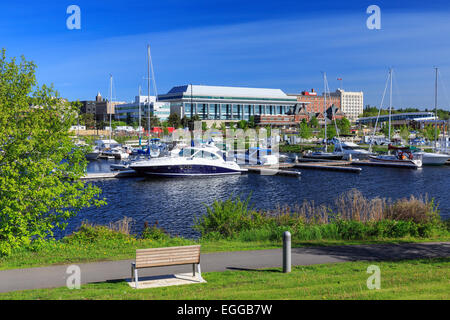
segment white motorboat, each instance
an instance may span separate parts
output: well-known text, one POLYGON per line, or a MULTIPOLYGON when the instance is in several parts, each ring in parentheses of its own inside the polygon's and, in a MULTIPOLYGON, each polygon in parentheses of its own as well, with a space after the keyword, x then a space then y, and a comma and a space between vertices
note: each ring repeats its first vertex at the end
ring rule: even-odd
POLYGON ((438 153, 420 152, 416 152, 415 151, 414 156, 420 156, 422 159, 422 164, 425 165, 443 165, 450 159, 450 155, 442 154, 438 153))
POLYGON ((97 147, 92 147, 91 151, 86 154, 86 159, 89 160, 94 160, 98 159, 101 153, 101 150, 97 147))
POLYGON ((121 160, 122 159, 128 159, 130 154, 126 150, 121 147, 115 147, 113 148, 109 148, 105 149, 102 151, 102 155, 108 158, 112 158, 121 160))
POLYGON ((253 147, 243 152, 237 152, 234 156, 236 160, 239 164, 267 165, 275 165, 279 163, 279 156, 272 154, 272 149, 266 149, 257 147, 253 147))
POLYGON ((198 147, 186 147, 180 150, 178 157, 166 157, 154 158, 146 160, 139 160, 131 163, 129 167, 137 172, 152 175, 171 177, 198 176, 210 176, 240 174, 248 170, 242 168, 234 161, 225 161, 223 152, 220 149, 213 145, 206 144, 198 147))
POLYGON ((337 139, 333 139, 332 142, 334 145, 334 153, 342 154, 344 159, 357 159, 359 160, 364 159, 368 159, 370 155, 371 156, 375 155, 375 154, 367 150, 363 149, 359 146, 356 144, 352 142, 344 142, 337 139))
POLYGON ((405 167, 418 168, 422 167, 422 161, 419 155, 415 156, 410 149, 411 148, 405 147, 395 147, 389 144, 388 149, 390 150, 394 150, 394 154, 390 155, 369 156, 369 160, 372 162, 378 162, 397 167, 405 167))

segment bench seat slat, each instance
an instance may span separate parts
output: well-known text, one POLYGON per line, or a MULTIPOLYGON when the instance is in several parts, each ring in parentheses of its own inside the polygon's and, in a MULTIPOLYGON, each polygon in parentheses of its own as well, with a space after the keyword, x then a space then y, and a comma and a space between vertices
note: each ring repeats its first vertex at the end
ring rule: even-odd
POLYGON ((136 268, 141 268, 145 266, 154 266, 165 265, 169 265, 180 264, 178 265, 185 264, 197 264, 198 262, 198 260, 194 259, 185 259, 181 260, 179 259, 177 260, 168 260, 148 261, 143 261, 139 263, 136 263, 136 268))
POLYGON ((193 246, 186 246, 172 247, 158 248, 140 249, 136 250, 136 262, 135 266, 138 270, 138 268, 154 267, 159 266, 179 265, 186 264, 200 264, 200 245, 195 245, 193 246))
POLYGON ((153 252, 170 251, 174 251, 178 252, 186 250, 200 250, 200 245, 197 245, 193 246, 185 246, 171 247, 159 248, 139 249, 136 250, 136 254, 153 252))
POLYGON ((197 252, 184 252, 180 253, 170 252, 169 253, 159 254, 137 255, 135 260, 148 259, 164 258, 181 257, 199 257, 201 253, 197 252))

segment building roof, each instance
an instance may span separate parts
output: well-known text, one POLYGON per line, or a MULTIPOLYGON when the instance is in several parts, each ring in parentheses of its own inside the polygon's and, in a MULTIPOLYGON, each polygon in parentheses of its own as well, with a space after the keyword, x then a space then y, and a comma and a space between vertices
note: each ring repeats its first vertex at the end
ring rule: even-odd
MULTIPOLYGON (((397 118, 404 118, 410 120, 419 120, 425 118, 434 118, 434 113, 432 112, 413 112, 409 113, 392 113, 391 115, 391 119, 397 118)), ((389 118, 389 115, 381 115, 378 117, 379 116, 364 117, 358 118, 357 121, 373 121, 377 119, 378 118, 382 121, 389 118)))
POLYGON ((166 95, 178 94, 182 94, 189 97, 192 93, 193 96, 203 96, 226 97, 236 97, 269 98, 286 99, 290 100, 293 98, 290 97, 280 89, 255 88, 241 87, 217 86, 195 85, 185 85, 181 86, 173 87, 166 95))

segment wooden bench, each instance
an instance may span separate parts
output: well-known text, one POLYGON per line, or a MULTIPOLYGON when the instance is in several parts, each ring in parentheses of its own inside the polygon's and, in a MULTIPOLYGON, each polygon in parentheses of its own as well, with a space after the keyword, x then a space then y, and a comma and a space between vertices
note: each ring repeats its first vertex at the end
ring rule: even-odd
POLYGON ((198 276, 201 280, 200 255, 200 245, 194 245, 192 246, 185 246, 161 248, 141 249, 136 249, 136 262, 131 262, 131 277, 135 282, 135 287, 138 288, 138 269, 153 267, 193 264, 193 276, 196 276, 196 267, 197 265, 198 276))

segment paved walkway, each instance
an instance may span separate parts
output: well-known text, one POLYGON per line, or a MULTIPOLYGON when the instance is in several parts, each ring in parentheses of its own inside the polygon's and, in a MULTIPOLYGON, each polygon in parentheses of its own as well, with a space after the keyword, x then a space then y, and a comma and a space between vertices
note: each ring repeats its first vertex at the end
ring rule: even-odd
MULTIPOLYGON (((352 261, 360 260, 364 261, 410 259, 441 257, 450 257, 450 242, 442 242, 438 243, 421 243, 405 244, 336 246, 292 248, 292 265, 306 265, 352 261)), ((210 253, 201 255, 201 262, 202 272, 233 270, 242 270, 281 267, 282 263, 282 250, 278 249, 267 250, 210 253)), ((68 265, 59 265, 55 266, 0 271, 0 292, 5 292, 29 289, 61 287, 66 285, 66 279, 70 275, 66 273, 68 265)), ((76 264, 81 268, 81 284, 88 283, 130 279, 130 264, 132 260, 122 260, 118 261, 76 264)), ((140 270, 139 275, 144 277, 187 272, 191 271, 191 266, 174 266, 170 267, 159 267, 140 270)))

